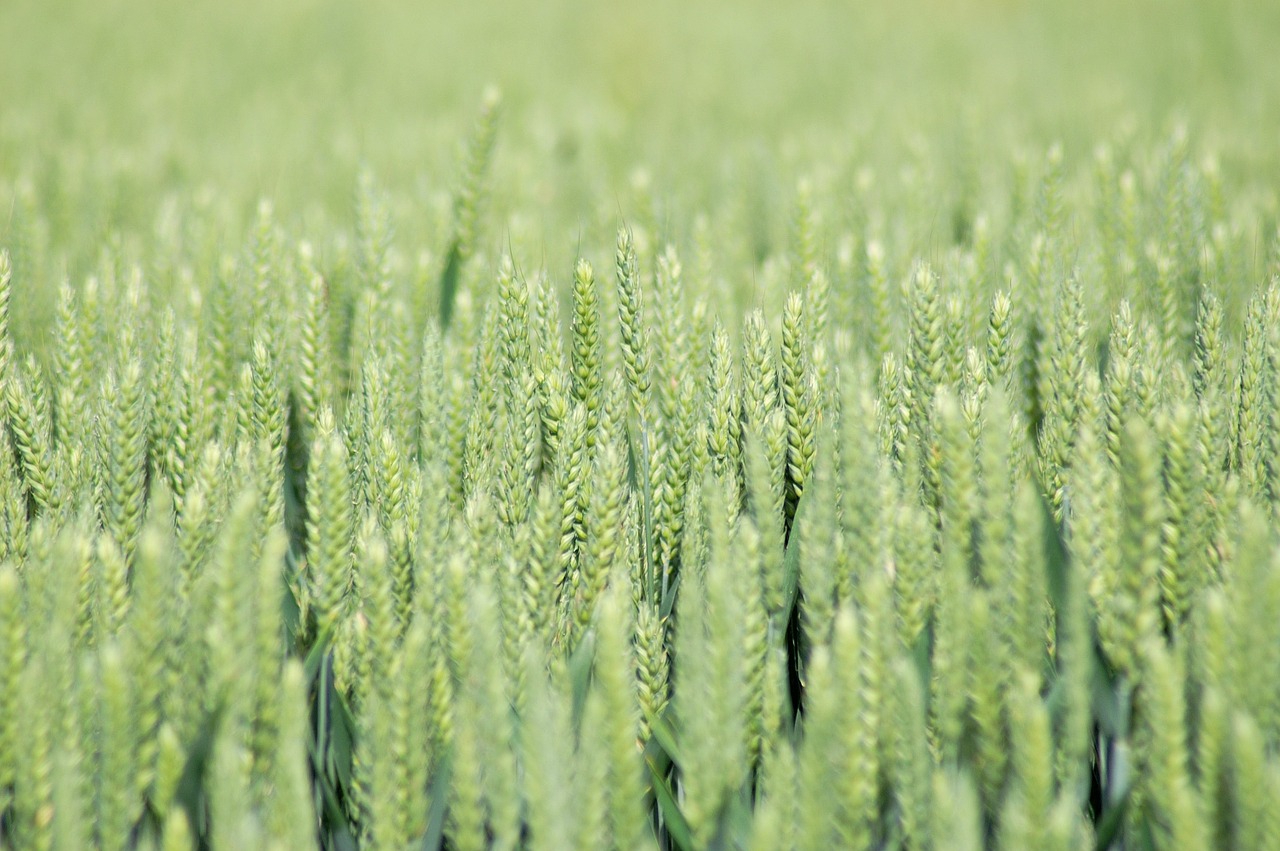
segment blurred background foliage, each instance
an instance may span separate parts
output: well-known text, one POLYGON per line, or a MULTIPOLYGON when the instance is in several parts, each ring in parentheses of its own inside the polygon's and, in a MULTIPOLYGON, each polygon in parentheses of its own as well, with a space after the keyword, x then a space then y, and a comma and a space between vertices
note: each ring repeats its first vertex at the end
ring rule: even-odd
MULTIPOLYGON (((754 193, 766 202, 815 162, 871 168, 887 179, 940 160, 976 170, 982 187, 1009 180, 1009 153, 1062 141, 1068 162, 1087 156, 1099 140, 1144 144, 1185 122, 1200 146, 1217 152, 1225 173, 1276 176, 1280 142, 1280 5, 1270 0, 1155 0, 1062 2, 1001 0, 586 2, 516 0, 488 3, 304 0, 155 3, 132 0, 6 0, 0 9, 0 197, 10 203, 26 182, 50 205, 65 204, 50 236, 76 263, 102 233, 148 225, 165 194, 217 197, 234 223, 249 217, 259 196, 270 195, 283 215, 349 217, 357 170, 366 165, 409 208, 438 204, 454 174, 459 140, 486 83, 502 88, 505 106, 495 173, 498 223, 533 230, 531 245, 564 267, 583 228, 631 213, 639 169, 673 202, 668 223, 677 236, 692 215, 726 193, 754 193), (517 210, 533 223, 507 223, 517 210)), ((431 219, 404 209, 395 218, 403 238, 422 239, 431 219)), ((13 215, 0 213, 0 240, 13 215)))

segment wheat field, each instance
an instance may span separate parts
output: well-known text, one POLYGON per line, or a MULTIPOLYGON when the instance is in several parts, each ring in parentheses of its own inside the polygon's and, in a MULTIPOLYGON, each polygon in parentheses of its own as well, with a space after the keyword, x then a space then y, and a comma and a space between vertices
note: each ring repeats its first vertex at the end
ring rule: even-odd
POLYGON ((444 2, 9 0, 0 5, 0 621, 0 849, 204 849, 1035 850, 1280 849, 1280 62, 1280 7, 1268 0, 737 2, 444 2))

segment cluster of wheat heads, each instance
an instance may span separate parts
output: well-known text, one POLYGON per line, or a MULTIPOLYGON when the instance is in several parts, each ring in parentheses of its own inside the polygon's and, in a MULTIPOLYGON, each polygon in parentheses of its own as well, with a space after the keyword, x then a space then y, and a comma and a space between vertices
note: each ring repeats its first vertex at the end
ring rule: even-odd
POLYGON ((396 256, 385 198, 369 178, 359 184, 355 233, 301 238, 264 203, 244 241, 209 245, 197 222, 179 222, 187 246, 105 244, 94 274, 59 290, 50 328, 11 330, 10 293, 55 290, 24 272, 41 267, 38 239, 0 255, 0 384, 6 453, 0 478, 0 846, 19 848, 881 849, 1280 848, 1280 595, 1276 511, 1280 495, 1280 285, 1265 282, 1277 248, 1255 208, 1226 202, 1217 170, 1193 159, 1181 134, 1129 167, 1104 154, 1076 173, 1051 149, 1000 215, 962 221, 953 248, 925 263, 916 244, 873 215, 844 221, 806 182, 796 194, 789 247, 764 265, 762 310, 735 297, 716 260, 744 253, 729 230, 699 225, 690 251, 667 245, 643 211, 593 260, 534 274, 480 249, 477 212, 494 131, 488 103, 469 147, 444 249, 413 272, 396 256))

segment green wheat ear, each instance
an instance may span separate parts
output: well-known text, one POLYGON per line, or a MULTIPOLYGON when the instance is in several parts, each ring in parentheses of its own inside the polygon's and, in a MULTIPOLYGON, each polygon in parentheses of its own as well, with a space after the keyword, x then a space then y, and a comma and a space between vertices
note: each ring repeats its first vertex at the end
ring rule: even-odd
POLYGON ((812 353, 809 340, 806 336, 803 301, 799 293, 791 293, 783 313, 780 380, 787 430, 787 492, 785 504, 788 526, 792 522, 807 480, 813 469, 816 450, 815 438, 819 404, 817 378, 813 372, 812 353))
POLYGON ((453 200, 453 234, 444 268, 441 274, 439 315, 441 328, 448 328, 453 317, 456 294, 465 266, 476 251, 477 227, 479 221, 484 179, 488 170, 496 133, 498 112, 501 104, 501 95, 497 88, 489 88, 483 93, 479 115, 464 154, 461 179, 453 200))
POLYGON ((345 443, 337 431, 331 410, 323 409, 319 415, 311 453, 308 493, 308 541, 309 555, 307 569, 311 586, 310 594, 320 631, 331 633, 343 617, 353 579, 354 507, 350 466, 345 443))
POLYGON ((575 265, 573 276, 573 318, 571 326, 571 368, 573 396, 586 410, 589 445, 594 445, 595 435, 601 413, 603 384, 603 354, 600 323, 598 290, 592 267, 587 261, 580 259, 575 265))
POLYGON ((743 365, 747 420, 759 430, 778 404, 778 377, 775 364, 775 352, 774 343, 762 312, 756 309, 747 316, 743 330, 743 365))
POLYGON ((0 619, 3 629, 3 651, 0 657, 0 710, 6 710, 0 716, 0 765, 0 788, 10 789, 19 771, 17 759, 21 730, 17 711, 21 698, 20 686, 27 652, 26 624, 22 618, 22 589, 18 574, 11 564, 0 565, 0 619))
POLYGON ((8 385, 11 380, 11 372, 13 368, 14 348, 10 326, 10 305, 12 297, 12 261, 8 249, 0 249, 0 384, 8 385))
POLYGON ((598 640, 596 647, 595 674, 600 696, 608 763, 608 803, 610 827, 616 843, 622 848, 637 849, 646 846, 649 833, 642 804, 645 794, 643 766, 637 744, 640 733, 640 709, 635 690, 635 655, 630 641, 634 631, 629 602, 620 586, 611 586, 601 597, 596 619, 598 640))

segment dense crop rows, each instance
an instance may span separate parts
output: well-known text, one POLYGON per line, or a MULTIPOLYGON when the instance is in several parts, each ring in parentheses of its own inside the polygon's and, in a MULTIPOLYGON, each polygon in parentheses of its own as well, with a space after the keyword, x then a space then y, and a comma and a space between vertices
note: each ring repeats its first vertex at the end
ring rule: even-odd
MULTIPOLYGON (((24 172, 0 174, 9 213, 0 230, 0 848, 646 849, 1280 849, 1280 249, 1274 188, 1250 177, 1239 144, 1226 167, 1190 126, 1162 133, 1100 130, 1080 149, 1027 134, 1012 146, 971 120, 955 145, 916 138, 897 156, 843 149, 799 168, 732 150, 728 190, 708 178, 675 196, 638 171, 621 198, 544 187, 539 158, 503 145, 508 107, 485 93, 452 171, 432 171, 430 193, 360 170, 350 210, 296 211, 222 195, 154 174, 111 170, 72 144, 40 159, 18 122, 0 130, 0 146, 32 153, 24 172), (538 241, 576 232, 570 259, 538 241)), ((584 147, 609 134, 588 124, 584 147)))

